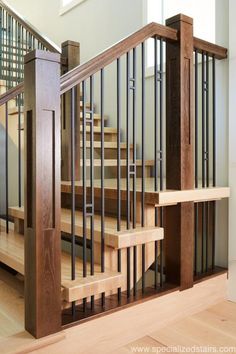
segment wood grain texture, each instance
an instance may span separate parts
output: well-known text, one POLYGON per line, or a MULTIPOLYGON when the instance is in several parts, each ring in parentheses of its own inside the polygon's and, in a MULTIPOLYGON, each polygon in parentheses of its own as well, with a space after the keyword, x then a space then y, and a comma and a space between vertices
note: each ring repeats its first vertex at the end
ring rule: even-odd
POLYGON ((173 41, 177 41, 177 30, 161 25, 154 23, 149 24, 133 34, 122 40, 110 48, 106 50, 86 63, 76 68, 70 72, 64 75, 61 79, 61 94, 67 91, 84 80, 98 71, 108 65, 127 52, 137 46, 144 41, 149 38, 154 36, 161 37, 173 41))
POLYGON ((36 50, 28 54, 25 58, 25 136, 25 182, 25 299, 25 328, 33 335, 38 338, 61 331, 61 265, 60 206, 60 183, 61 179, 60 170, 60 73, 60 55, 36 50))
MULTIPOLYGON (((68 92, 64 94, 61 98, 62 109, 61 110, 61 137, 62 165, 61 174, 63 180, 71 180, 71 140, 72 136, 71 121, 71 116, 74 107, 74 136, 75 147, 74 145, 75 153, 75 178, 80 181, 80 88, 78 84, 75 90, 75 102, 72 102, 72 92, 68 92), (74 106, 72 109, 72 103, 74 106)), ((62 65, 61 70, 62 75, 75 68, 80 64, 80 43, 71 41, 67 41, 62 44, 62 55, 66 60, 66 65, 62 65)))
MULTIPOLYGON (((183 190, 194 189, 194 153, 193 116, 193 104, 194 100, 193 91, 193 19, 181 14, 166 20, 166 24, 177 30, 179 34, 179 42, 167 42, 166 51, 166 78, 167 82, 166 87, 166 99, 167 103, 166 118, 166 188, 174 190, 183 190)), ((180 285, 181 289, 185 289, 193 286, 194 222, 194 206, 193 202, 184 202, 184 203, 166 208, 165 221, 165 225, 166 277, 167 281, 173 281, 180 285)))
MULTIPOLYGON (((163 228, 156 227, 152 226, 154 225, 143 228, 138 223, 136 229, 126 230, 126 225, 125 220, 121 222, 121 231, 117 233, 117 221, 115 217, 111 217, 105 216, 105 245, 117 249, 125 248, 150 242, 163 239, 164 235, 164 231, 163 228)), ((61 230, 62 232, 70 234, 71 225, 71 221, 70 210, 66 209, 61 209, 61 230)), ((79 236, 83 236, 83 213, 80 211, 75 211, 75 235, 79 236)), ((100 243, 101 241, 101 220, 100 215, 95 215, 94 236, 94 241, 100 243)), ((9 208, 9 215, 17 219, 24 220, 24 208, 14 207, 9 208)), ((86 229, 87 235, 87 239, 90 240, 90 226, 88 225, 86 229)))
POLYGON ((84 278, 82 276, 74 280, 63 281, 62 284, 63 290, 62 295, 62 299, 68 302, 71 302, 85 298, 95 295, 98 295, 102 293, 106 293, 121 287, 123 280, 123 276, 121 273, 109 271, 84 278))
POLYGON ((228 52, 227 48, 205 41, 201 39, 197 38, 194 37, 193 43, 194 45, 194 49, 201 53, 206 53, 210 55, 215 56, 215 58, 219 60, 226 59, 228 54, 228 52))

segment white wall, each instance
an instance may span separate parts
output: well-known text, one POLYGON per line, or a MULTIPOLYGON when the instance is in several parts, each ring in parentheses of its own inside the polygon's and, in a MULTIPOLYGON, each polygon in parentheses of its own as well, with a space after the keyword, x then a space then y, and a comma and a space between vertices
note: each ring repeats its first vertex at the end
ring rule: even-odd
POLYGON ((121 0, 117 1, 107 0, 87 0, 64 15, 59 16, 60 0, 43 0, 39 1, 19 0, 7 0, 7 2, 22 14, 30 22, 58 45, 69 39, 81 42, 81 61, 84 62, 121 39, 139 28, 142 24, 142 0, 121 0))
POLYGON ((236 219, 235 215, 236 209, 236 124, 235 113, 236 91, 236 36, 235 38, 236 28, 235 16, 236 10, 236 4, 235 0, 229 0, 229 69, 229 183, 231 190, 231 197, 229 203, 229 299, 236 302, 236 219))

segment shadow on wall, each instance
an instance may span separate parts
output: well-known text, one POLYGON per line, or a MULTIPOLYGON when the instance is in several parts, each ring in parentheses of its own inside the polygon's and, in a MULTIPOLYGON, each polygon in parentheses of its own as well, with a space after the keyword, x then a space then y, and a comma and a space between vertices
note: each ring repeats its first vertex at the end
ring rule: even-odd
MULTIPOLYGON (((9 197, 9 206, 14 206, 18 205, 19 199, 18 172, 18 155, 17 136, 18 132, 17 125, 13 122, 14 118, 10 123, 11 117, 9 123, 8 152, 8 162, 9 166, 8 173, 8 181, 9 185, 8 189, 9 197)), ((1 120, 0 125, 0 178, 0 214, 5 216, 6 210, 6 172, 5 165, 6 161, 5 150, 5 125, 1 120)), ((23 164, 22 162, 21 172, 22 182, 23 180, 23 164)), ((23 149, 21 149, 21 158, 23 163, 23 149)), ((21 185, 22 196, 23 198, 23 185, 21 185)))

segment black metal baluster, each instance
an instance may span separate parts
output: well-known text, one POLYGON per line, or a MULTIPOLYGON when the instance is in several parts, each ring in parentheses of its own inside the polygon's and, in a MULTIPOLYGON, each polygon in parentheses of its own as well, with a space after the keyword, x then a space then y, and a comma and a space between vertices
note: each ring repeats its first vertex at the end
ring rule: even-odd
MULTIPOLYGON (((126 212, 127 218, 126 222, 127 226, 127 229, 130 229, 130 121, 129 123, 130 115, 130 53, 128 52, 126 56, 127 63, 126 82, 126 97, 126 138, 127 142, 126 153, 126 212)), ((131 247, 127 248, 127 296, 129 299, 130 295, 130 248, 131 247)))
MULTIPOLYGON (((213 55, 212 62, 212 121, 213 137, 212 141, 213 145, 213 187, 217 186, 216 185, 216 85, 215 64, 215 58, 213 55)), ((212 226, 212 270, 214 269, 215 265, 215 230, 216 210, 216 203, 212 202, 213 211, 212 220, 213 225, 212 226)))
MULTIPOLYGON (((155 162, 154 173, 154 185, 155 191, 158 191, 158 40, 156 36, 154 39, 154 71, 155 69, 154 78, 154 158, 155 162)), ((155 256, 155 264, 154 281, 155 287, 157 290, 158 284, 158 241, 155 241, 155 248, 154 252, 155 256)), ((155 226, 158 226, 158 208, 155 208, 155 226)))
POLYGON ((5 120, 5 176, 6 182, 5 180, 6 188, 6 202, 5 200, 6 206, 6 232, 9 233, 9 210, 8 212, 9 206, 9 172, 8 168, 9 164, 8 155, 8 101, 5 106, 5 113, 6 117, 5 120))
MULTIPOLYGON (((133 51, 133 80, 132 78, 133 85, 131 85, 131 88, 133 92, 133 169, 131 173, 132 173, 133 181, 133 221, 133 228, 136 228, 136 144, 136 122, 137 118, 136 105, 136 92, 137 88, 136 75, 136 48, 134 48, 133 51)), ((133 292, 134 296, 136 295, 137 285, 137 248, 135 245, 133 248, 133 268, 134 266, 133 273, 133 292)))
POLYGON ((205 187, 205 164, 206 156, 205 137, 205 56, 206 55, 202 54, 202 187, 205 187))
MULTIPOLYGON (((100 85, 101 95, 101 272, 104 273, 105 271, 105 258, 104 260, 105 254, 105 204, 104 182, 105 175, 104 172, 104 118, 104 71, 105 70, 101 69, 101 81, 100 85)), ((102 293, 102 306, 105 306, 105 293, 102 293)))
POLYGON ((21 95, 19 95, 18 98, 18 206, 21 207, 22 205, 22 196, 21 191, 22 187, 21 168, 22 164, 21 157, 21 134, 22 130, 21 125, 21 108, 20 103, 21 99, 21 95))
MULTIPOLYGON (((83 113, 83 132, 82 136, 83 144, 83 277, 87 277, 87 205, 86 184, 86 133, 86 83, 84 80, 82 83, 82 91, 83 113)), ((83 308, 85 312, 86 310, 86 306, 87 300, 85 297, 83 300, 83 308)))
MULTIPOLYGON (((90 220, 91 224, 90 235, 91 233, 90 239, 91 243, 90 256, 91 257, 90 272, 91 275, 94 275, 94 80, 93 76, 94 75, 90 76, 90 177, 91 199, 91 211, 90 220)), ((91 296, 91 309, 95 308, 94 307, 94 296, 91 296)))
MULTIPOLYGON (((202 186, 204 189, 205 185, 205 180, 206 176, 205 169, 206 155, 205 134, 205 123, 206 125, 205 118, 205 111, 206 107, 205 102, 205 91, 206 87, 205 74, 205 55, 206 54, 202 53, 202 186)), ((201 264, 201 268, 202 274, 204 271, 204 252, 205 234, 206 222, 205 218, 206 212, 206 206, 204 202, 202 204, 202 241, 201 264)))
MULTIPOLYGON (((160 70, 159 74, 160 90, 160 190, 163 190, 163 83, 163 72, 164 74, 163 67, 163 40, 161 37, 160 42, 160 70)), ((164 286, 163 285, 163 257, 163 240, 161 240, 160 243, 160 287, 164 286)), ((160 207, 160 226, 163 227, 164 225, 164 209, 160 207)))
MULTIPOLYGON (((70 101, 71 108, 71 123, 70 121, 71 127, 71 142, 70 140, 71 148, 71 202, 71 279, 74 280, 76 279, 76 255, 75 234, 75 88, 71 88, 71 103, 70 101)), ((75 316, 76 308, 75 306, 75 302, 72 302, 72 314, 74 318, 75 316)))
MULTIPOLYGON (((199 104, 198 95, 198 53, 196 49, 195 54, 195 188, 198 188, 198 102, 199 104)), ((195 209, 195 242, 194 263, 194 269, 195 275, 197 274, 198 264, 197 257, 198 259, 198 213, 199 215, 198 203, 195 203, 194 207, 195 209)))
MULTIPOLYGON (((207 53, 206 56, 206 83, 205 87, 206 97, 206 158, 206 186, 209 187, 209 57, 207 53)), ((206 202, 206 252, 206 259, 205 263, 206 271, 208 270, 208 251, 209 231, 209 204, 210 203, 206 202)))
MULTIPOLYGON (((120 90, 121 86, 121 79, 120 62, 120 58, 118 58, 117 61, 117 232, 121 231, 121 168, 120 164, 121 154, 120 150, 121 138, 121 94, 120 90)), ((121 272, 121 251, 119 248, 118 253, 118 260, 117 258, 118 266, 118 272, 121 272)), ((120 303, 121 299, 121 288, 118 288, 118 300, 120 303)))
MULTIPOLYGON (((142 45, 142 223, 142 227, 145 227, 145 122, 146 124, 145 119, 146 118, 145 111, 146 89, 145 84, 145 70, 146 66, 145 53, 145 42, 143 42, 142 45)), ((146 246, 144 243, 142 246, 142 292, 144 293, 145 289, 146 277, 146 259, 145 261, 146 246)))

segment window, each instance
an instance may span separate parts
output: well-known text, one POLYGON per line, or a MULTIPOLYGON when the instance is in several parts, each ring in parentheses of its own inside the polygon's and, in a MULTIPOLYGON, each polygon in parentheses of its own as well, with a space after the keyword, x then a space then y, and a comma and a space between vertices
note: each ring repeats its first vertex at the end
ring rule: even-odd
POLYGON ((76 6, 85 1, 86 0, 60 0, 61 2, 60 11, 60 15, 62 15, 74 8, 76 6))
MULTIPOLYGON (((194 20, 194 36, 198 37, 211 42, 215 43, 215 0, 145 0, 144 15, 145 24, 152 22, 156 22, 158 23, 165 24, 165 20, 179 13, 182 13, 193 18, 194 20)), ((147 68, 153 67, 154 63, 153 55, 154 51, 153 46, 153 41, 149 41, 147 48, 147 68)))

